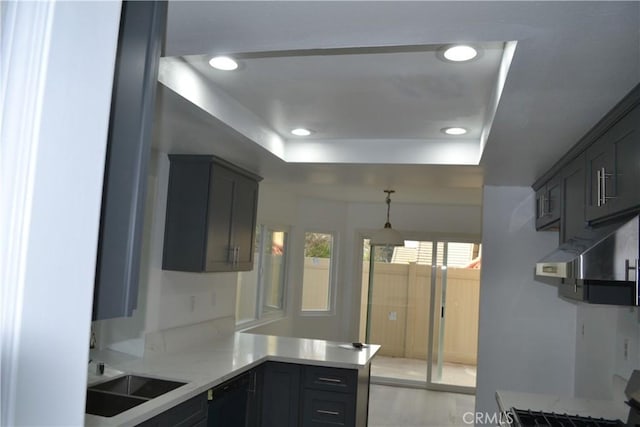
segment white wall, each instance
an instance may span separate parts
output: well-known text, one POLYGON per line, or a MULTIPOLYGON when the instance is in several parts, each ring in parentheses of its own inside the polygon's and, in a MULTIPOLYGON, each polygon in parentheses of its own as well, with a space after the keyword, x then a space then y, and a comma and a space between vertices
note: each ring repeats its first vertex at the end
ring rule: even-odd
POLYGON ((90 323, 110 101, 121 4, 114 2, 20 2, 2 5, 2 36, 3 78, 2 121, 2 173, 3 195, 1 220, 3 235, 0 256, 3 268, 9 258, 20 257, 20 274, 9 283, 3 282, 2 345, 2 401, 0 425, 83 425, 84 419, 90 323), (13 329, 5 329, 5 304, 12 304, 13 329), (23 225, 4 235, 4 227, 11 219, 23 225), (11 287, 15 300, 7 301, 4 286, 11 287), (23 244, 5 252, 9 240, 23 244), (18 207, 22 208, 19 217, 12 217, 18 207))
MULTIPOLYGON (((385 222, 386 208, 385 203, 353 203, 312 198, 293 198, 289 195, 282 214, 292 227, 292 239, 289 282, 288 315, 286 319, 253 329, 252 332, 328 339, 343 341, 358 340, 361 287, 361 237, 381 227, 385 222), (302 270, 302 258, 304 231, 335 231, 338 239, 338 276, 335 314, 330 316, 305 316, 300 313, 302 270), (295 209, 291 206, 292 202, 297 204, 295 209)), ((480 206, 452 205, 403 204, 392 203, 391 223, 394 227, 415 238, 425 238, 458 235, 480 237, 481 211, 480 206)), ((265 206, 265 210, 277 216, 278 208, 265 206)), ((269 190, 277 193, 277 185, 269 190)))
POLYGON ((476 411, 494 413, 497 409, 494 392, 499 389, 569 395, 573 395, 576 327, 576 306, 557 297, 557 287, 533 281, 534 263, 558 246, 558 234, 554 232, 536 232, 534 225, 534 192, 528 187, 500 187, 486 186, 484 190, 483 213, 483 261, 481 279, 477 389, 476 402, 476 411))
POLYGON ((579 304, 577 311, 576 351, 575 374, 575 396, 604 399, 616 399, 616 391, 613 384, 613 376, 617 375, 628 381, 633 369, 640 369, 640 328, 637 308, 600 305, 579 304), (625 340, 627 341, 627 355, 624 354, 625 340))
POLYGON ((180 326, 184 326, 235 315, 237 273, 190 273, 162 270, 162 259, 169 170, 169 161, 166 153, 152 150, 147 201, 145 208, 145 231, 142 257, 138 306, 132 317, 106 320, 93 323, 98 335, 100 347, 113 349, 140 356, 144 353, 144 338, 146 334, 180 326))

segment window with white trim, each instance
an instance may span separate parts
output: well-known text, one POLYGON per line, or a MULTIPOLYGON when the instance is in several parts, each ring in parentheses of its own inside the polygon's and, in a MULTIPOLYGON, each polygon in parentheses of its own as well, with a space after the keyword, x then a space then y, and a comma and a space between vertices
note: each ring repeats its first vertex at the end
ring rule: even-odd
POLYGON ((236 308, 236 324, 242 326, 271 317, 280 316, 284 314, 285 303, 287 266, 286 262, 288 233, 285 227, 262 225, 256 229, 256 240, 254 258, 254 270, 246 272, 239 272, 238 277, 236 308))
POLYGON ((310 232, 306 232, 305 237, 304 260, 304 267, 302 289, 302 298, 301 311, 309 313, 317 312, 322 313, 331 312, 332 308, 334 265, 333 267, 334 253, 334 237, 332 233, 310 232))

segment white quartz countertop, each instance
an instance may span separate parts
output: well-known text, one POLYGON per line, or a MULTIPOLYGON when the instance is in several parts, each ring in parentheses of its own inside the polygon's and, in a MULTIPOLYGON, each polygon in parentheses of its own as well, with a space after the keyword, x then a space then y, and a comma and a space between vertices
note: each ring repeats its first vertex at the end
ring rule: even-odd
POLYGON ((93 360, 105 362, 107 367, 104 375, 98 377, 94 375, 89 376, 89 385, 106 380, 108 376, 114 376, 122 372, 185 382, 188 384, 115 416, 110 418, 91 415, 85 415, 85 426, 133 426, 165 411, 217 385, 268 360, 293 363, 342 368, 359 369, 366 367, 380 347, 379 345, 369 345, 361 350, 350 348, 341 342, 241 333, 235 333, 198 346, 144 358, 138 358, 111 351, 92 352, 91 356, 93 360))
POLYGON ((498 403, 500 411, 504 412, 512 408, 521 409, 528 409, 536 411, 563 413, 588 417, 611 419, 619 419, 626 422, 629 410, 622 401, 618 402, 610 400, 587 399, 553 395, 500 390, 496 392, 496 399, 498 403))

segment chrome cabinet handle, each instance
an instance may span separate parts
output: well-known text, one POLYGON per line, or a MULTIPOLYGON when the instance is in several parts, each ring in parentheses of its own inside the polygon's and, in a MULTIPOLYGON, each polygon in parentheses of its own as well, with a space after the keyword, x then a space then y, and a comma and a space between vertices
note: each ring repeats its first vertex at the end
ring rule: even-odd
POLYGON ((607 168, 603 167, 597 171, 597 177, 599 181, 598 190, 598 206, 602 206, 606 204, 608 200, 616 198, 613 196, 607 196, 606 191, 606 182, 607 178, 613 177, 613 174, 605 172, 607 168))
POLYGON ((538 217, 541 218, 545 216, 545 198, 544 194, 540 196, 538 210, 538 217))
POLYGON ((332 415, 339 415, 340 413, 336 411, 323 410, 319 409, 315 411, 318 413, 332 415))
POLYGON ((636 299, 635 304, 636 306, 640 305, 640 259, 636 258, 635 271, 635 291, 636 299))
POLYGON ((338 383, 342 383, 342 380, 333 378, 321 377, 319 377, 318 380, 326 382, 338 383))
POLYGON ((597 205, 598 207, 602 206, 602 170, 598 168, 597 173, 597 205))
POLYGON ((239 256, 240 248, 238 247, 230 247, 229 250, 228 262, 233 266, 237 266, 239 263, 239 256))
POLYGON ((634 301, 634 305, 638 306, 640 303, 640 261, 637 257, 634 266, 630 265, 630 260, 625 260, 625 277, 626 281, 629 281, 629 272, 633 270, 635 274, 634 293, 635 296, 634 301))

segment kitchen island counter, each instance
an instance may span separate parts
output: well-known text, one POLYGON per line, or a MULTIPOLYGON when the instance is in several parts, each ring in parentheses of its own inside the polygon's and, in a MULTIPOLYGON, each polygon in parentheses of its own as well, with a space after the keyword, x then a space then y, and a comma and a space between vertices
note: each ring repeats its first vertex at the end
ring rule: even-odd
POLYGON ((92 352, 91 358, 108 364, 104 376, 89 375, 89 385, 107 380, 109 376, 113 376, 122 372, 186 382, 187 384, 143 404, 112 417, 103 417, 86 414, 85 419, 85 426, 134 426, 222 383, 267 361, 274 361, 299 364, 351 369, 368 369, 371 359, 379 349, 380 345, 368 345, 361 350, 355 349, 342 342, 242 333, 235 333, 204 343, 184 348, 174 344, 170 351, 155 352, 143 358, 139 358, 112 351, 92 352))

